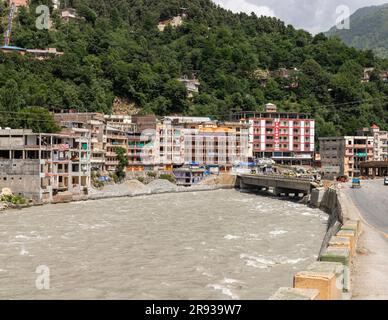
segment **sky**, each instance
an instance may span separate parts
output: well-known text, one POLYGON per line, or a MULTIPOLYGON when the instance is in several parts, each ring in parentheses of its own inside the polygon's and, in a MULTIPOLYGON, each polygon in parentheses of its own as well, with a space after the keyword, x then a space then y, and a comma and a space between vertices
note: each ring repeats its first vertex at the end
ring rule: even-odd
POLYGON ((255 12, 258 16, 263 15, 276 17, 298 28, 304 29, 314 34, 327 31, 348 15, 354 13, 357 9, 368 6, 388 3, 388 0, 212 0, 217 4, 234 12, 244 12, 248 14, 255 12))

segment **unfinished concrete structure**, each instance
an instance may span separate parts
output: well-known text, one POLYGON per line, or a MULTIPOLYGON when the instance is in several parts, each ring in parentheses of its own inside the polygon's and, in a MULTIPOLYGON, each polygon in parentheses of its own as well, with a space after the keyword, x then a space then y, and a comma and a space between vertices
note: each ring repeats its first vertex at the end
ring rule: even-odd
POLYGON ((119 164, 119 160, 116 152, 119 147, 124 149, 127 154, 128 150, 128 138, 126 132, 117 128, 110 126, 106 126, 107 137, 106 150, 106 161, 105 163, 106 171, 111 172, 116 172, 119 164))
POLYGON ((70 129, 59 134, 50 134, 34 133, 30 130, 2 129, 0 133, 0 188, 10 188, 15 193, 38 202, 59 202, 82 199, 87 196, 90 185, 90 137, 87 132, 75 132, 70 129))
POLYGON ((340 176, 357 177, 361 175, 360 166, 361 162, 372 161, 374 157, 374 136, 346 136, 344 137, 337 137, 319 138, 321 146, 320 152, 322 165, 322 170, 325 177, 332 176, 340 176))
POLYGON ((135 128, 135 124, 132 121, 132 117, 129 115, 122 115, 114 114, 112 115, 105 115, 104 117, 107 125, 121 130, 127 132, 133 132, 135 128))
POLYGON ((94 171, 105 172, 105 159, 107 138, 106 135, 106 127, 104 117, 104 115, 100 113, 58 113, 54 114, 54 118, 59 125, 63 128, 69 128, 76 132, 90 132, 91 146, 91 170, 94 171))

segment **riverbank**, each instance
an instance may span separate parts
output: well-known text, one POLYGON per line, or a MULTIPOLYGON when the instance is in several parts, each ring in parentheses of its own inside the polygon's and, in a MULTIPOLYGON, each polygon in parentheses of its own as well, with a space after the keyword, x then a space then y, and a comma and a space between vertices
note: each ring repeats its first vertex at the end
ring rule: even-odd
MULTIPOLYGON (((147 184, 144 184, 137 179, 125 181, 124 183, 118 184, 110 184, 106 185, 101 189, 89 188, 88 196, 74 197, 72 201, 55 202, 58 203, 64 203, 84 201, 95 200, 120 198, 162 194, 198 192, 202 192, 229 189, 233 189, 235 186, 235 177, 231 175, 223 175, 219 176, 215 176, 204 180, 200 183, 189 187, 178 186, 167 180, 159 179, 154 180, 147 184)), ((35 203, 31 202, 23 205, 16 205, 8 203, 4 203, 0 202, 0 211, 3 211, 11 209, 21 209, 36 206, 42 206, 50 203, 35 203)))

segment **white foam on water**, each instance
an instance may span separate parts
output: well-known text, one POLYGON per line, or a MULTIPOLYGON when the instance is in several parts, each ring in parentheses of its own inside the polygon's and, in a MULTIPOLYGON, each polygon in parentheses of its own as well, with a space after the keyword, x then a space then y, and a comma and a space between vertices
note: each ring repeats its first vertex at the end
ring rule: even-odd
POLYGON ((251 240, 258 241, 262 241, 263 239, 257 234, 249 234, 249 236, 248 240, 253 241, 251 240))
POLYGON ((301 215, 306 216, 310 216, 317 217, 320 215, 308 212, 302 212, 301 215))
POLYGON ((298 259, 288 259, 284 260, 283 264, 297 264, 299 263, 308 260, 305 258, 298 258, 300 259, 296 258, 298 259))
POLYGON ((228 234, 229 235, 224 236, 224 239, 229 240, 236 240, 241 238, 241 236, 237 236, 228 234))
POLYGON ((19 235, 15 236, 15 239, 25 239, 28 240, 33 238, 23 235, 19 235))
POLYGON ((288 231, 282 230, 276 230, 269 232, 270 235, 275 236, 282 235, 288 233, 288 231))
POLYGON ((260 264, 255 262, 255 261, 250 260, 246 262, 246 264, 247 266, 256 268, 261 269, 268 269, 271 267, 264 265, 260 265, 260 264))
POLYGON ((218 290, 222 292, 222 294, 223 294, 230 297, 231 299, 235 300, 239 299, 239 297, 233 293, 231 289, 226 286, 225 286, 218 284, 211 284, 207 286, 214 289, 214 290, 218 290))
MULTIPOLYGON (((38 235, 30 236, 21 235, 17 235, 16 237, 15 235, 15 239, 22 240, 47 240, 51 238, 51 236, 42 236, 38 235)), ((33 233, 36 234, 36 232, 33 233)))
POLYGON ((26 248, 22 248, 20 252, 20 255, 23 256, 27 255, 30 253, 26 250, 24 249, 26 248))
POLYGON ((202 266, 198 266, 200 267, 196 267, 196 271, 199 272, 201 272, 202 275, 211 278, 209 277, 213 277, 213 275, 211 273, 207 272, 205 268, 202 266))
POLYGON ((266 269, 276 264, 276 262, 268 259, 262 256, 257 257, 252 255, 245 254, 241 254, 240 257, 240 259, 244 260, 247 266, 263 269, 266 269))
POLYGON ((234 279, 228 278, 224 278, 222 282, 226 284, 231 284, 242 283, 241 281, 234 279))

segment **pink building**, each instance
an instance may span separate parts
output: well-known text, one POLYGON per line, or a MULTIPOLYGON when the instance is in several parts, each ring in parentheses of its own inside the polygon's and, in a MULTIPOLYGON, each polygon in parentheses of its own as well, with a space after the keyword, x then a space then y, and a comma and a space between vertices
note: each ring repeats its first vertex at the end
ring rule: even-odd
POLYGON ((278 112, 276 105, 270 104, 266 104, 264 112, 239 112, 234 115, 234 119, 246 123, 250 123, 249 142, 252 156, 257 159, 268 158, 272 159, 278 163, 290 165, 311 165, 314 159, 315 141, 315 121, 307 114, 298 113, 278 112))

